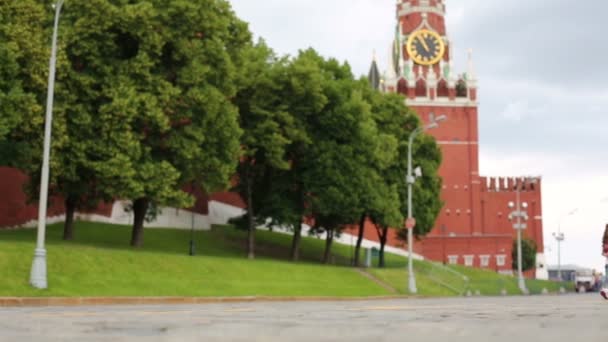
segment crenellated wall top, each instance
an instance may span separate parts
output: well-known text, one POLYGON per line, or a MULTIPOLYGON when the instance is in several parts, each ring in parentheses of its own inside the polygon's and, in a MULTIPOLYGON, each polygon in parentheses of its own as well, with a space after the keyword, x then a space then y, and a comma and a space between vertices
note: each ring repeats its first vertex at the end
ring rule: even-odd
POLYGON ((523 176, 519 177, 480 177, 481 186, 482 192, 516 192, 518 189, 523 192, 534 192, 540 190, 541 180, 542 180, 540 176, 530 177, 532 176, 523 176))

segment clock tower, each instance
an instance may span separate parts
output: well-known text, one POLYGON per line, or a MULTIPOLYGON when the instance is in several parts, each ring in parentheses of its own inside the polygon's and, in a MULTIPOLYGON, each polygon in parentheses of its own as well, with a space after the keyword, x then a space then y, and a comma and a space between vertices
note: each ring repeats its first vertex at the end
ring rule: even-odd
POLYGON ((479 154, 477 80, 472 59, 472 50, 468 51, 467 72, 455 73, 452 57, 455 51, 447 33, 445 19, 446 9, 445 0, 398 0, 396 5, 397 21, 394 40, 391 46, 386 71, 380 76, 380 81, 371 83, 380 91, 401 93, 405 98, 406 104, 416 112, 424 123, 429 123, 434 116, 444 115, 448 118, 437 127, 426 132, 435 137, 444 157, 439 172, 444 182, 441 195, 444 205, 431 232, 414 246, 414 250, 425 257, 446 263, 456 263, 493 269, 507 273, 511 271, 511 255, 513 238, 516 233, 508 219, 508 202, 515 200, 514 188, 523 189, 522 197, 531 206, 527 213, 531 219, 523 235, 537 242, 537 273, 541 267, 538 277, 545 278, 546 268, 544 264, 540 188, 540 178, 504 177, 493 178, 479 176, 479 154))

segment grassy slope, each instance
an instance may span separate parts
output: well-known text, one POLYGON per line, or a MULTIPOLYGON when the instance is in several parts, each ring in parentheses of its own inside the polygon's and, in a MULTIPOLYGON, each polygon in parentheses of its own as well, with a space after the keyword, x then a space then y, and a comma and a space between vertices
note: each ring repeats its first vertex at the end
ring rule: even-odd
MULTIPOLYGON (((426 262, 414 261, 414 268, 418 291, 420 295, 437 296, 452 296, 465 293, 470 290, 472 295, 478 292, 482 295, 500 295, 503 288, 510 295, 520 294, 517 284, 517 278, 498 274, 493 271, 453 265, 447 267, 426 262), (468 277, 468 282, 463 279, 459 274, 468 277), (458 273, 453 273, 445 269, 451 269, 458 273), (441 285, 437 280, 450 286, 441 285)), ((403 294, 407 294, 407 271, 395 268, 383 269, 374 269, 370 271, 373 275, 391 285, 403 294)), ((551 293, 557 293, 562 286, 570 291, 574 291, 573 284, 531 279, 526 279, 526 285, 531 294, 541 294, 544 288, 551 293)))
POLYGON ((76 229, 76 242, 61 242, 61 226, 55 225, 49 226, 47 237, 49 291, 35 291, 27 284, 34 248, 35 230, 0 231, 0 296, 237 296, 261 295, 350 296, 388 295, 387 291, 373 282, 361 276, 351 268, 326 266, 304 262, 296 264, 271 258, 288 255, 288 250, 277 248, 270 251, 264 242, 265 232, 260 233, 260 258, 253 260, 244 259, 244 234, 233 229, 218 229, 211 232, 196 232, 197 256, 188 257, 189 231, 146 229, 143 249, 133 251, 128 245, 130 230, 124 227, 78 222, 76 229))
MULTIPOLYGON (((286 296, 362 296, 391 294, 384 289, 347 266, 350 262, 353 251, 350 246, 333 245, 333 267, 318 264, 325 242, 315 238, 303 238, 302 243, 302 261, 296 264, 288 261, 291 236, 263 231, 257 233, 257 260, 246 260, 246 234, 229 227, 219 227, 207 232, 196 232, 196 257, 188 256, 190 233, 182 230, 146 229, 144 236, 144 247, 138 250, 129 248, 130 229, 126 227, 84 222, 77 222, 75 242, 61 241, 61 225, 48 226, 47 239, 49 290, 37 291, 27 285, 34 247, 35 230, 0 231, 0 296, 242 296, 263 295, 286 296)), ((464 283, 460 277, 430 263, 415 261, 415 266, 419 295, 452 296, 458 292, 436 283, 438 279, 457 289, 464 289, 464 283)), ((516 280, 511 277, 499 276, 493 272, 454 266, 457 271, 467 275, 471 280, 471 290, 478 290, 483 294, 498 294, 503 286, 512 294, 517 293, 516 280)), ((370 269, 370 273, 405 294, 407 285, 406 258, 388 254, 387 269, 370 269)), ((534 294, 545 287, 554 292, 559 286, 550 282, 528 281, 528 285, 534 294)))

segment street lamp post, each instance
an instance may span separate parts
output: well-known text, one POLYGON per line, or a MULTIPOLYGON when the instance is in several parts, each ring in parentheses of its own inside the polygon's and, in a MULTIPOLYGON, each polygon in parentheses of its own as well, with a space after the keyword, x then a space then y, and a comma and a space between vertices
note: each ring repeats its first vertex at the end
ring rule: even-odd
POLYGON ((54 7, 55 13, 51 54, 49 65, 49 71, 47 95, 47 102, 45 122, 44 144, 43 151, 43 161, 41 175, 37 236, 37 244, 31 271, 30 282, 33 287, 40 289, 47 289, 47 273, 46 260, 45 237, 46 220, 48 193, 49 163, 50 155, 51 133, 55 75, 57 42, 57 32, 60 13, 64 0, 58 0, 54 7))
POLYGON ((561 273, 561 242, 563 242, 565 238, 564 234, 561 230, 561 223, 564 218, 571 215, 575 214, 578 210, 578 208, 576 208, 571 211, 562 217, 558 223, 558 230, 556 234, 554 231, 553 235, 557 242, 558 265, 558 267, 557 276, 559 280, 559 281, 563 281, 561 273))
POLYGON ((195 253, 194 232, 194 209, 193 207, 191 214, 191 229, 189 249, 189 255, 194 257, 195 253))
POLYGON ((557 277, 560 282, 563 281, 561 271, 561 254, 560 245, 563 240, 564 242, 565 237, 563 233, 558 230, 558 232, 553 234, 557 242, 557 252, 558 262, 557 277))
MULTIPOLYGON (((408 242, 408 288, 410 293, 416 294, 417 290, 412 258, 413 252, 413 231, 415 223, 412 213, 412 186, 415 181, 415 176, 412 172, 412 148, 413 142, 416 136, 423 131, 437 127, 438 127, 439 122, 446 120, 446 115, 441 115, 435 118, 431 113, 431 122, 427 125, 416 128, 409 136, 408 153, 407 173, 406 177, 408 197, 408 210, 406 223, 406 227, 408 230, 408 234, 407 238, 408 242)), ((417 175, 420 176, 420 169, 417 168, 417 175)))
POLYGON ((525 222, 528 218, 527 213, 522 209, 527 209, 528 205, 526 202, 521 203, 520 198, 521 186, 523 182, 528 181, 535 184, 536 180, 532 179, 525 179, 517 184, 516 185, 516 203, 508 202, 508 208, 516 210, 509 213, 509 220, 516 219, 516 221, 513 225, 513 228, 517 230, 517 255, 518 277, 518 286, 522 293, 528 293, 523 275, 522 266, 522 230, 526 228, 526 224, 525 222))
MULTIPOLYGON (((195 216, 195 204, 191 209, 191 225, 189 249, 189 255, 194 257, 195 253, 194 230, 195 216)), ((195 185, 194 180, 191 184, 191 190, 193 194, 195 191, 195 185)))

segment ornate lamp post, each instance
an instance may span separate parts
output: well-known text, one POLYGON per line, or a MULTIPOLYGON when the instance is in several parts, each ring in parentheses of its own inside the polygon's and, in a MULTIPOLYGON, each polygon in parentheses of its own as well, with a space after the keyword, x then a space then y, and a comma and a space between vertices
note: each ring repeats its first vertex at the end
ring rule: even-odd
POLYGON ((37 234, 37 245, 31 271, 30 283, 33 287, 41 289, 47 288, 47 273, 46 260, 45 237, 47 207, 48 193, 49 164, 50 154, 53 102, 56 61, 57 30, 61 10, 64 0, 58 0, 54 6, 55 10, 54 28, 53 31, 48 83, 46 112, 43 157, 41 177, 37 234))
POLYGON ((536 183, 536 179, 524 179, 516 184, 516 202, 509 202, 508 207, 515 210, 509 214, 509 220, 513 220, 515 217, 515 222, 512 227, 517 231, 517 255, 518 277, 518 286, 523 293, 528 293, 522 271, 522 251, 521 240, 522 230, 528 228, 525 222, 529 219, 526 211, 528 204, 520 201, 520 196, 521 188, 524 182, 532 183, 536 183))
POLYGON ((564 234, 561 230, 561 223, 565 217, 575 214, 578 210, 578 208, 576 208, 571 211, 562 217, 558 223, 558 229, 556 234, 555 232, 551 235, 553 235, 557 242, 558 265, 558 267, 557 276, 559 280, 559 281, 563 281, 561 273, 561 247, 560 249, 561 242, 563 242, 565 238, 564 234))
POLYGON ((413 252, 413 230, 415 226, 415 220, 412 214, 412 185, 414 184, 416 177, 421 177, 421 172, 420 168, 416 168, 415 175, 412 171, 412 147, 415 137, 420 133, 429 129, 438 127, 439 123, 445 120, 447 116, 441 115, 435 118, 431 113, 431 122, 427 125, 418 127, 409 135, 408 154, 407 174, 406 176, 408 196, 408 213, 406 223, 406 227, 408 230, 408 234, 407 238, 408 242, 408 288, 410 293, 416 294, 417 290, 412 258, 413 252))

